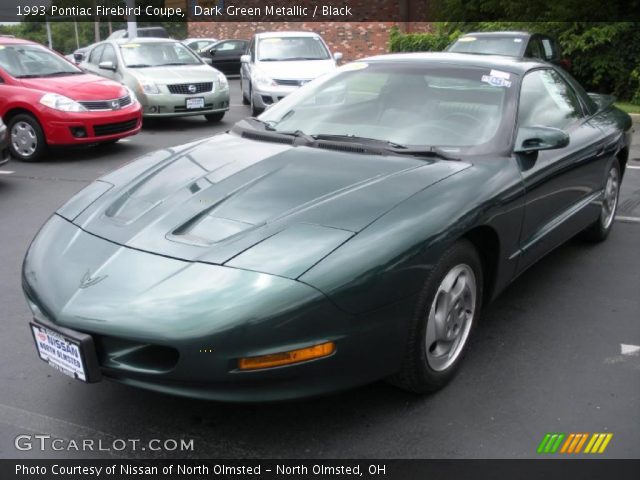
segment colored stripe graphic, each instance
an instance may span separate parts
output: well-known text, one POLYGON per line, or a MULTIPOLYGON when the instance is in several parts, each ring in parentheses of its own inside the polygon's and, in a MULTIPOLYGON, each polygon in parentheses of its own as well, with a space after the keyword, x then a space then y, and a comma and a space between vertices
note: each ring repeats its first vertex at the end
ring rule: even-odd
POLYGON ((590 454, 603 454, 614 435, 611 433, 571 433, 567 434, 551 432, 544 436, 537 449, 537 453, 542 454, 553 454, 557 453, 566 454, 577 454, 581 453, 590 454))
POLYGON ((565 436, 565 433, 547 433, 539 445, 536 453, 546 453, 544 454, 552 453, 550 454, 556 453, 561 443, 565 436))

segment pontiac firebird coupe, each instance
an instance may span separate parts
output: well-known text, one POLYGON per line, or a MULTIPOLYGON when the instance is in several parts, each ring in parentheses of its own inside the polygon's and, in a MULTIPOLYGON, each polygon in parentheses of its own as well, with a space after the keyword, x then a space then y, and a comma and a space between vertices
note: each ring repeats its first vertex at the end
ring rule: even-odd
POLYGON ((578 233, 592 240, 604 240, 611 230, 630 145, 631 118, 611 105, 610 97, 588 94, 565 72, 552 65, 527 59, 435 53, 380 56, 349 64, 293 93, 259 117, 240 121, 230 132, 197 142, 152 153, 90 184, 50 217, 33 242, 24 261, 23 286, 35 320, 30 324, 40 357, 62 372, 91 383, 105 376, 137 387, 200 398, 239 401, 273 400, 321 394, 386 378, 409 391, 426 392, 442 387, 457 371, 482 306, 543 255, 578 233))

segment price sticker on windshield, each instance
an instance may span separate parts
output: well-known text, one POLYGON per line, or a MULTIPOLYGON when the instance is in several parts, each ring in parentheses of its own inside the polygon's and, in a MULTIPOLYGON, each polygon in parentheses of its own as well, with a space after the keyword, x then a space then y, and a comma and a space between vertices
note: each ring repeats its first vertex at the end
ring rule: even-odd
POLYGON ((482 75, 481 81, 488 84, 493 86, 510 88, 512 84, 509 73, 497 70, 492 69, 489 75, 482 75))

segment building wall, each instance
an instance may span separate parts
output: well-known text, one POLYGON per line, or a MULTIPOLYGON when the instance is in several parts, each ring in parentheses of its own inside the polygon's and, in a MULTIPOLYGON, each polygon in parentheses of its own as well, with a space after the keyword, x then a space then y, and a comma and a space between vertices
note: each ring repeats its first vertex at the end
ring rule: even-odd
POLYGON ((420 32, 429 30, 430 24, 425 22, 421 23, 370 22, 230 22, 189 22, 188 37, 212 37, 222 39, 232 38, 249 39, 256 33, 268 31, 281 31, 292 30, 313 31, 321 35, 328 44, 332 52, 341 52, 344 56, 344 61, 350 61, 364 57, 388 52, 389 33, 392 26, 397 25, 404 31, 420 32))

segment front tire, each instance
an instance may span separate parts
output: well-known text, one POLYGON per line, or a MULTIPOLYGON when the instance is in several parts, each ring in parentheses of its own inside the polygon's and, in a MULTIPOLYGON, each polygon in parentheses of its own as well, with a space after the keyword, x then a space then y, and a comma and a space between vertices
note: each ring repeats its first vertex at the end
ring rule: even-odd
POLYGON ((480 314, 483 292, 483 277, 482 264, 476 248, 468 240, 461 240, 452 245, 440 258, 426 281, 419 299, 416 313, 410 327, 405 356, 400 371, 389 380, 398 387, 416 393, 423 393, 435 391, 443 387, 455 376, 464 355, 471 334, 480 314))
POLYGON ((242 104, 245 105, 250 105, 250 101, 247 98, 244 92, 244 87, 242 77, 241 75, 240 83, 241 88, 242 104))
POLYGON ((36 118, 29 114, 20 114, 13 117, 9 123, 10 147, 11 152, 14 158, 27 162, 34 162, 40 160, 47 151, 47 146, 44 133, 39 123, 36 118))
POLYGON ((621 179, 621 173, 618 161, 614 160, 608 172, 603 193, 602 204, 600 214, 597 220, 590 226, 582 232, 582 238, 588 241, 596 243, 606 240, 610 233, 614 222, 618 204, 621 179))
POLYGON ((255 117, 262 113, 263 110, 258 107, 255 105, 254 98, 251 86, 250 86, 249 90, 250 104, 251 114, 254 118, 255 117))

